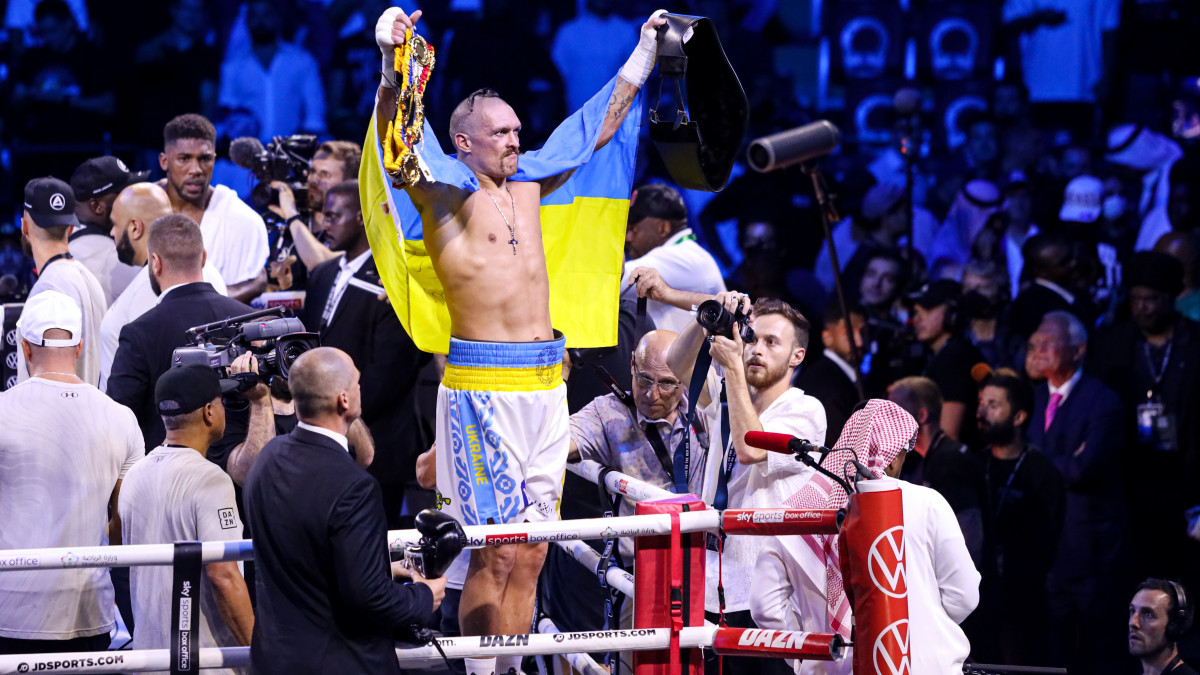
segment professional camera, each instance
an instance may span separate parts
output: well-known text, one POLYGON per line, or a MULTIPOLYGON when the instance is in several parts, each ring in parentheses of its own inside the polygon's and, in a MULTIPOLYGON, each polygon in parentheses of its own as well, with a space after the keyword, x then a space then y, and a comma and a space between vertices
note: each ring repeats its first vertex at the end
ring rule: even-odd
POLYGON ((734 313, 730 313, 718 300, 709 300, 700 304, 697 310, 696 320, 704 328, 713 335, 720 335, 733 340, 733 329, 734 323, 738 325, 741 338, 744 343, 751 343, 755 341, 755 334, 750 324, 749 318, 740 308, 734 313))
POLYGON ((301 354, 320 345, 319 335, 307 331, 299 319, 283 316, 285 310, 275 307, 191 328, 185 334, 192 346, 176 348, 172 355, 172 367, 199 363, 214 369, 224 377, 237 380, 240 385, 238 393, 245 392, 261 382, 268 383, 276 377, 286 380, 292 364, 301 354), (254 354, 258 360, 258 375, 253 373, 229 374, 229 367, 237 357, 248 352, 254 354))
POLYGON ((252 205, 264 218, 269 226, 281 226, 276 215, 267 208, 273 205, 279 206, 279 191, 270 186, 271 181, 281 181, 287 183, 295 196, 296 208, 306 220, 311 215, 308 211, 307 184, 311 161, 319 145, 315 135, 298 134, 285 137, 276 137, 264 147, 261 142, 252 137, 239 137, 232 142, 229 150, 230 158, 237 166, 250 170, 260 182, 252 189, 251 197, 252 205))

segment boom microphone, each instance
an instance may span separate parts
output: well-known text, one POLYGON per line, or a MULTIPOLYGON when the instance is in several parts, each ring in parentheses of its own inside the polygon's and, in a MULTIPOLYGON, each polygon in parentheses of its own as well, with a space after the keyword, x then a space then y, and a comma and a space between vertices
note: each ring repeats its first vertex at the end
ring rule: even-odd
POLYGON ((761 431, 748 431, 745 435, 745 442, 750 446, 774 452, 791 455, 812 452, 825 452, 824 447, 787 434, 761 431))
POLYGON ((265 148, 258 139, 251 137, 239 137, 232 141, 229 150, 230 160, 239 167, 251 170, 257 173, 262 166, 262 159, 266 152, 265 148))
POLYGON ((837 147, 841 139, 840 131, 835 125, 825 119, 806 125, 760 138, 752 141, 747 152, 748 164, 756 171, 765 172, 783 168, 829 154, 837 147))

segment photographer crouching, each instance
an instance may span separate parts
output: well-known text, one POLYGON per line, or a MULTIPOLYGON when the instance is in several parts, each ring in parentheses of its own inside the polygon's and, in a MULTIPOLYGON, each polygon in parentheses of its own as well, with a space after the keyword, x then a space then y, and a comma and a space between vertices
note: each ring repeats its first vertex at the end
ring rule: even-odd
MULTIPOLYGON (((687 310, 696 305, 696 319, 681 332, 668 352, 668 364, 679 382, 692 382, 693 371, 698 371, 704 382, 696 403, 707 428, 713 431, 704 464, 702 499, 716 509, 778 508, 810 479, 814 471, 789 456, 750 447, 743 441, 747 431, 765 431, 788 434, 824 445, 827 415, 819 401, 790 385, 794 371, 804 361, 811 328, 807 319, 784 301, 760 297, 752 306, 747 295, 729 291, 712 296, 671 289, 653 269, 637 268, 629 276, 639 295, 687 310)), ((715 623, 721 610, 729 626, 756 628, 750 613, 750 586, 757 558, 766 541, 758 537, 732 537, 723 543, 724 608, 718 604, 718 575, 706 575, 706 618, 715 623)), ((722 657, 729 672, 791 673, 785 662, 722 657)), ((718 569, 717 539, 710 536, 707 569, 718 569)), ((717 671, 717 660, 706 662, 706 670, 717 671)))

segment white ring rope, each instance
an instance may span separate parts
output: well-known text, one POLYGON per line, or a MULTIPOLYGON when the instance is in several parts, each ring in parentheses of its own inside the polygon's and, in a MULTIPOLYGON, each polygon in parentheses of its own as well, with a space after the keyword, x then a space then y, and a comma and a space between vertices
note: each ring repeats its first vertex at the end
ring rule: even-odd
MULTIPOLYGON (((634 501, 647 501, 674 498, 680 496, 670 491, 647 483, 632 476, 610 469, 605 475, 604 484, 606 489, 611 493, 628 497, 634 501)), ((591 482, 599 484, 601 473, 607 468, 592 460, 582 460, 577 463, 567 463, 567 470, 591 482)))
MULTIPOLYGON (((560 541, 555 543, 569 554, 586 568, 594 573, 601 561, 601 556, 592 548, 582 541, 574 541, 566 542, 560 541)), ((610 565, 605 574, 605 579, 609 586, 617 590, 629 598, 634 597, 634 576, 628 572, 615 565, 610 565)))
MULTIPOLYGON (((609 671, 598 663, 586 652, 562 654, 573 670, 585 675, 610 675, 609 671)), ((538 632, 542 634, 558 634, 562 633, 550 618, 544 616, 538 623, 538 632)))

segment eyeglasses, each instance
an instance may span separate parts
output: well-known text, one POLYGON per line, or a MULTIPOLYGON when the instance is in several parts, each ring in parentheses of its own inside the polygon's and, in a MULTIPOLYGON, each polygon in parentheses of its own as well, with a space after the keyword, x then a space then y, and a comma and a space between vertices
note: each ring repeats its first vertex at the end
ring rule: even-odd
POLYGON ((657 381, 640 372, 635 374, 637 381, 643 389, 648 389, 653 386, 657 386, 661 394, 669 396, 675 392, 682 385, 678 382, 668 381, 657 381))

